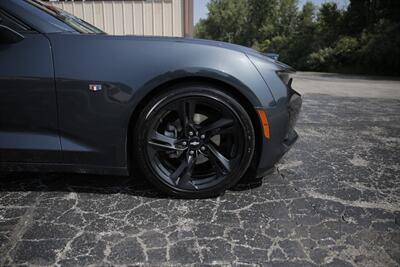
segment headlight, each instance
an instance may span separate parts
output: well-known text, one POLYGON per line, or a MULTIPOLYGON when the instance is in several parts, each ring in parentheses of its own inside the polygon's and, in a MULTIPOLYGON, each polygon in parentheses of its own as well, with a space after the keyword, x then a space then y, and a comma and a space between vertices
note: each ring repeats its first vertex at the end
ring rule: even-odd
POLYGON ((295 70, 289 66, 283 63, 278 61, 274 61, 260 54, 250 53, 249 52, 248 56, 250 60, 254 65, 266 83, 269 90, 275 101, 278 101, 283 98, 287 98, 287 96, 291 96, 293 89, 291 89, 291 75, 295 73, 295 70))
POLYGON ((282 71, 278 71, 276 72, 279 77, 284 83, 285 84, 289 87, 287 88, 291 88, 293 78, 290 76, 294 73, 292 72, 282 71))

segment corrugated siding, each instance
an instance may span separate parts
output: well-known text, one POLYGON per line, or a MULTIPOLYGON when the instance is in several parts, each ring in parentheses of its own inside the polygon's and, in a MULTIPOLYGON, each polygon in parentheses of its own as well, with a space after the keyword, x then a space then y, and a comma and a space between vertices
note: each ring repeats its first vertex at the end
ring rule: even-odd
POLYGON ((51 4, 77 16, 110 34, 119 35, 146 35, 169 36, 175 36, 182 37, 184 34, 184 9, 183 0, 153 0, 139 1, 103 1, 51 2, 51 4))

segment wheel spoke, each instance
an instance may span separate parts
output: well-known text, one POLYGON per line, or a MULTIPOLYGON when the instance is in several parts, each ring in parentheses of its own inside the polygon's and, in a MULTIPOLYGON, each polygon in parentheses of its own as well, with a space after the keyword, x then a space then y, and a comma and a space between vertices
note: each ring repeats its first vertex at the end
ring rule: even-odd
POLYGON ((196 161, 196 157, 192 156, 189 155, 187 158, 187 165, 185 169, 178 182, 178 185, 184 185, 190 183, 191 178, 194 167, 196 161))
POLYGON ((222 131, 227 132, 235 130, 232 127, 234 123, 233 120, 224 118, 221 118, 221 119, 204 126, 201 131, 204 133, 208 133, 209 136, 213 136, 218 134, 222 132, 222 131))
POLYGON ((182 126, 185 130, 189 125, 193 124, 193 120, 195 112, 196 105, 195 102, 191 101, 188 101, 180 103, 178 110, 179 115, 181 123, 182 123, 182 126))
POLYGON ((182 125, 182 127, 184 130, 187 126, 188 122, 188 118, 186 116, 186 104, 185 102, 181 102, 178 108, 178 113, 180 121, 182 125))
POLYGON ((214 155, 210 155, 209 157, 208 155, 208 158, 210 162, 216 173, 217 177, 220 176, 224 175, 225 170, 222 168, 221 167, 218 163, 216 157, 214 155))
POLYGON ((185 160, 183 160, 176 170, 170 175, 170 178, 173 183, 177 185, 181 185, 185 184, 189 182, 191 178, 195 162, 196 162, 196 158, 194 156, 188 155, 185 160))
POLYGON ((157 150, 184 150, 184 148, 180 148, 175 145, 177 143, 177 139, 164 135, 154 130, 149 139, 148 144, 152 145, 157 150))
POLYGON ((228 159, 223 155, 211 144, 207 145, 207 146, 210 151, 210 157, 212 157, 211 162, 214 162, 216 165, 218 161, 228 173, 229 172, 231 171, 231 161, 228 159))
POLYGON ((176 170, 170 175, 170 178, 173 183, 176 184, 177 179, 179 178, 188 165, 188 162, 185 160, 183 160, 176 170))
POLYGON ((192 125, 194 118, 195 110, 196 106, 195 102, 191 101, 190 101, 186 104, 188 105, 187 114, 189 123, 191 123, 192 125))

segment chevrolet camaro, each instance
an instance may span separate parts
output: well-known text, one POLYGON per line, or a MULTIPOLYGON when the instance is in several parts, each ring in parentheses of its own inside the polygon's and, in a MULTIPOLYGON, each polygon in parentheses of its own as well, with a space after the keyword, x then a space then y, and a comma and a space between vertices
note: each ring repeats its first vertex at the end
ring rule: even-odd
POLYGON ((35 0, 0 0, 0 168, 4 171, 34 171, 87 173, 111 175, 129 175, 139 173, 135 179, 147 179, 160 189, 172 195, 191 198, 211 197, 222 193, 244 179, 263 177, 298 139, 294 128, 301 106, 301 97, 292 87, 292 68, 249 48, 221 42, 184 38, 179 38, 108 35, 92 25, 59 9, 35 0))

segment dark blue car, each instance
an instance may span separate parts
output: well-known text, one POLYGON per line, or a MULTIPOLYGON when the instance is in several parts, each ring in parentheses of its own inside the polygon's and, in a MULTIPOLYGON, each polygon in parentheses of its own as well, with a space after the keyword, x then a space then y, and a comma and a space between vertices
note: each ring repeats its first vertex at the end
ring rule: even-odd
POLYGON ((114 175, 127 175, 137 172, 136 179, 146 178, 163 191, 183 197, 206 197, 218 195, 236 184, 243 177, 263 177, 298 138, 294 128, 301 105, 301 97, 291 87, 293 69, 251 49, 226 43, 194 39, 124 36, 110 36, 91 25, 65 12, 33 0, 9 0, 0 2, 0 168, 9 171, 24 170, 35 171, 92 173, 114 175))

